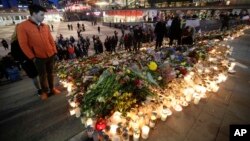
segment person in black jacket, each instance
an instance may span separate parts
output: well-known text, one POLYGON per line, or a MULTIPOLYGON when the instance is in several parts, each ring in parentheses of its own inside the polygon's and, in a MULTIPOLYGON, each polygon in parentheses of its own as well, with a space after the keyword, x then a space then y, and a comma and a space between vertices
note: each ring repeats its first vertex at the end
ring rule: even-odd
POLYGON ((221 29, 219 30, 223 31, 225 27, 228 31, 229 29, 229 21, 230 19, 228 14, 223 12, 220 16, 221 24, 222 22, 221 29))
POLYGON ((142 38, 143 33, 142 32, 142 28, 137 25, 136 25, 133 32, 134 32, 134 37, 133 35, 134 39, 134 49, 132 50, 136 51, 139 51, 141 46, 142 38))
POLYGON ((173 20, 170 27, 170 31, 169 35, 170 41, 169 45, 171 46, 173 44, 173 40, 178 40, 178 45, 182 44, 181 43, 181 37, 182 31, 180 25, 181 27, 181 21, 179 17, 180 16, 176 16, 173 20))
POLYGON ((156 24, 154 32, 156 36, 156 43, 155 50, 161 47, 162 45, 163 40, 166 30, 166 28, 165 23, 162 19, 156 24))
MULTIPOLYGON (((27 57, 23 52, 18 42, 17 36, 16 29, 15 30, 12 36, 11 43, 11 54, 13 58, 17 61, 19 61, 24 71, 26 72, 27 76, 31 78, 32 79, 35 86, 37 90, 39 95, 40 95, 42 91, 41 92, 41 87, 39 82, 38 73, 36 68, 34 62, 27 57)), ((16 25, 16 28, 17 28, 18 25, 16 25)))
POLYGON ((5 49, 6 50, 10 49, 9 48, 9 46, 6 40, 4 39, 3 38, 1 42, 2 44, 2 45, 5 49))

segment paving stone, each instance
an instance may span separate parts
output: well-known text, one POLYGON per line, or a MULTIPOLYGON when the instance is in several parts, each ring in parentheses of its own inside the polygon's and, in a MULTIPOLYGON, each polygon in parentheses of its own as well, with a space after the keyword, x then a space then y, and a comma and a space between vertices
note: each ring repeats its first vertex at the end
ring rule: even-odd
POLYGON ((217 136, 215 141, 229 141, 229 136, 222 133, 219 133, 218 136, 217 136))
POLYGON ((220 119, 216 118, 213 116, 204 112, 199 116, 199 117, 196 122, 193 128, 190 129, 190 133, 187 136, 186 141, 195 141, 193 140, 208 141, 215 140, 215 139, 220 127, 221 121, 220 119))
POLYGON ((228 136, 229 138, 229 129, 230 125, 235 124, 249 124, 250 122, 246 120, 242 119, 242 117, 236 114, 229 112, 226 113, 221 125, 220 129, 220 133, 222 133, 228 136))

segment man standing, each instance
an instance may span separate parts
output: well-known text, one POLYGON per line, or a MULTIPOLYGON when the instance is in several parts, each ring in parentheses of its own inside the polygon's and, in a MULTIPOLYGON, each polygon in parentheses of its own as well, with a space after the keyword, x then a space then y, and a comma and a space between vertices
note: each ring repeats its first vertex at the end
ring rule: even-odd
POLYGON ((61 92, 55 88, 54 87, 54 74, 53 76, 54 60, 55 54, 57 53, 56 46, 52 36, 50 32, 49 26, 41 22, 44 20, 44 15, 46 11, 46 9, 41 6, 37 5, 30 5, 29 8, 30 15, 31 15, 29 19, 19 24, 17 28, 17 34, 19 43, 21 48, 24 53, 29 59, 33 60, 36 66, 39 75, 41 87, 42 89, 41 95, 41 99, 44 100, 48 98, 48 93, 54 94, 58 94, 61 92))
POLYGON ((182 32, 181 27, 181 21, 178 15, 176 16, 175 16, 171 24, 170 29, 169 36, 170 40, 169 45, 172 46, 173 42, 173 40, 177 40, 178 41, 178 45, 182 44, 181 43, 181 36, 182 32))
POLYGON ((98 26, 98 32, 100 35, 100 26, 98 26))
POLYGON ((227 31, 228 29, 229 31, 229 21, 230 19, 228 13, 222 12, 221 16, 220 14, 221 24, 222 22, 221 29, 219 30, 223 31, 226 26, 227 31))
POLYGON ((137 25, 136 24, 134 31, 133 30, 134 36, 133 35, 134 39, 134 51, 137 51, 135 52, 140 51, 141 44, 142 34, 143 36, 142 32, 142 28, 137 25))
POLYGON ((156 25, 155 28, 155 32, 154 30, 156 37, 156 43, 155 50, 159 49, 162 45, 163 39, 166 32, 166 28, 165 23, 162 18, 156 25))

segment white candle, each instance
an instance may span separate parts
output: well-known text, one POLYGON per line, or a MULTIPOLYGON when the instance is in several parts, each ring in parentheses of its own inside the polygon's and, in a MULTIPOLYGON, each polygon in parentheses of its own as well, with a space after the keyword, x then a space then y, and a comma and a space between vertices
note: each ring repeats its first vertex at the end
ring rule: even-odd
POLYGON ((68 83, 64 81, 60 82, 64 85, 62 86, 66 88, 68 85, 68 83))
POLYGON ((174 109, 178 112, 182 111, 182 107, 178 104, 174 106, 174 109))
POLYGON ((192 75, 189 74, 185 76, 184 79, 185 81, 189 83, 190 81, 191 83, 192 75))
POLYGON ((200 98, 199 94, 194 94, 194 104, 198 104, 200 100, 200 98))
POLYGON ((210 84, 210 88, 213 92, 217 92, 219 90, 219 86, 214 82, 211 82, 210 84))
POLYGON ((161 120, 164 121, 167 119, 168 113, 168 108, 165 106, 164 105, 161 113, 161 120))
POLYGON ((180 103, 183 107, 187 107, 188 105, 188 103, 184 100, 183 99, 180 103))
POLYGON ((110 131, 111 135, 115 135, 116 133, 116 129, 117 131, 118 126, 114 124, 113 123, 110 127, 110 131))
POLYGON ((71 109, 70 112, 70 114, 71 116, 75 114, 75 109, 71 109))
POLYGON ((81 123, 85 125, 86 118, 84 117, 81 118, 81 123))
POLYGON ((212 90, 213 92, 217 92, 219 90, 219 86, 218 85, 214 85, 216 86, 213 86, 212 90))
POLYGON ((86 127, 91 126, 93 126, 93 120, 90 118, 88 118, 85 124, 86 127))
POLYGON ((198 69, 198 73, 202 73, 203 70, 202 69, 198 69))
POLYGON ((72 92, 72 84, 68 84, 67 90, 69 94, 72 92))
POLYGON ((69 102, 70 106, 74 108, 75 106, 76 108, 76 104, 73 100, 69 100, 69 102))
POLYGON ((199 96, 202 98, 207 98, 207 95, 204 93, 199 96))
POLYGON ((77 118, 80 117, 81 114, 80 109, 78 106, 76 109, 75 107, 75 113, 77 118))
POLYGON ((117 124, 122 121, 121 117, 121 113, 117 111, 113 114, 113 119, 112 119, 115 124, 117 124))
POLYGON ((139 131, 134 131, 133 137, 133 141, 139 141, 140 135, 140 131, 138 130, 139 131))
POLYGON ((186 95, 185 98, 187 102, 190 102, 192 99, 192 94, 190 93, 186 95))
POLYGON ((139 128, 139 123, 137 121, 133 121, 133 127, 132 125, 133 130, 138 130, 139 128))
POLYGON ((151 116, 151 119, 149 125, 152 129, 155 125, 155 122, 157 118, 155 113, 154 112, 151 116))
POLYGON ((194 89, 192 88, 187 88, 185 89, 184 89, 183 93, 184 93, 186 101, 189 102, 192 100, 192 96, 194 92, 194 89))
POLYGON ((227 76, 222 73, 219 74, 217 80, 218 78, 217 83, 225 82, 227 80, 227 76))
POLYGON ((149 127, 145 125, 145 126, 142 127, 142 132, 141 136, 143 139, 147 139, 149 135, 150 128, 149 127))

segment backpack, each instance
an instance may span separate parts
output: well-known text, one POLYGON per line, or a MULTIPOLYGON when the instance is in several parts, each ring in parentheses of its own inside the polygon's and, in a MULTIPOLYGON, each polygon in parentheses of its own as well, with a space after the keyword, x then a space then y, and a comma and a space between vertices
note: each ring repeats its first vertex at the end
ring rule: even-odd
POLYGON ((15 40, 11 42, 11 54, 14 59, 14 60, 22 62, 29 59, 23 52, 18 42, 18 40, 15 40))

